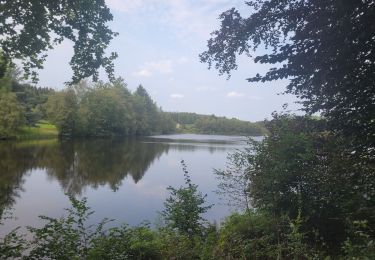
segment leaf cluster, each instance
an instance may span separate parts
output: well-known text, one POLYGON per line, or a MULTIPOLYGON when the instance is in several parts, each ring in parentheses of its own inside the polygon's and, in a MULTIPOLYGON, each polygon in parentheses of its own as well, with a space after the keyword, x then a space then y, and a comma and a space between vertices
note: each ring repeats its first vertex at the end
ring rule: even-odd
POLYGON ((63 0, 45 0, 41 1, 25 0, 0 0, 0 35, 2 35, 0 42, 1 55, 6 64, 8 64, 15 60, 21 60, 26 77, 31 77, 34 82, 38 80, 36 70, 43 68, 43 64, 46 59, 48 50, 52 49, 56 45, 61 43, 66 39, 73 42, 73 46, 74 54, 70 61, 70 65, 73 71, 73 75, 71 83, 76 83, 80 80, 92 76, 95 82, 98 79, 99 69, 103 67, 111 80, 114 79, 113 72, 114 72, 113 61, 117 56, 117 53, 112 53, 107 57, 105 51, 110 42, 117 34, 110 29, 107 24, 113 19, 112 15, 104 0, 81 0, 77 1, 63 0))

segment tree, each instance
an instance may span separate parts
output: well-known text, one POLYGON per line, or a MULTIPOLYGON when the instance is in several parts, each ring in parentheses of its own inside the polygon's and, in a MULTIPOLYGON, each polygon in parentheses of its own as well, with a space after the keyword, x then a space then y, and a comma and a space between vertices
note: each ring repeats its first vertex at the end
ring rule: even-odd
POLYGON ((108 28, 107 23, 113 19, 108 7, 106 5, 104 0, 81 0, 77 1, 63 0, 44 0, 40 1, 26 0, 0 0, 0 36, 1 34, 0 44, 1 56, 4 61, 0 62, 0 79, 4 73, 6 66, 14 60, 21 60, 26 77, 31 76, 34 81, 37 81, 37 76, 36 69, 41 69, 46 58, 46 52, 65 39, 71 40, 74 44, 74 54, 70 62, 73 73, 72 82, 76 83, 81 79, 88 77, 93 76, 95 82, 98 78, 98 70, 103 66, 111 80, 113 77, 113 65, 112 61, 116 58, 117 54, 112 52, 108 58, 105 54, 106 48, 116 34, 108 28))
POLYGON ((18 102, 15 93, 0 93, 0 139, 12 136, 14 136, 16 132, 23 123, 24 121, 24 112, 22 108, 18 102))
POLYGON ((237 69, 237 56, 241 54, 253 55, 254 50, 266 48, 265 53, 255 54, 254 61, 264 64, 270 64, 275 65, 264 75, 256 75, 248 79, 249 82, 265 82, 286 78, 290 80, 286 92, 294 94, 301 98, 306 111, 310 113, 320 112, 329 120, 330 128, 335 131, 346 135, 353 144, 356 151, 373 152, 375 143, 375 122, 373 118, 375 111, 375 22, 375 6, 373 0, 353 1, 339 1, 331 0, 327 1, 283 0, 251 0, 246 3, 254 12, 247 17, 243 17, 238 10, 233 8, 221 14, 221 28, 212 33, 213 37, 208 42, 208 50, 200 55, 201 61, 208 63, 210 68, 214 65, 221 75, 225 73, 229 75, 232 70, 237 69))
POLYGON ((71 137, 75 136, 77 128, 76 126, 77 122, 77 111, 78 109, 77 98, 73 90, 69 89, 64 91, 55 93, 49 97, 46 106, 46 111, 48 119, 54 124, 55 124, 59 132, 59 136, 64 136, 71 137))
POLYGON ((80 126, 79 124, 80 135, 91 136, 111 136, 116 135, 121 136, 133 134, 133 115, 130 92, 128 91, 124 82, 116 80, 115 84, 108 84, 98 83, 92 90, 87 92, 79 105, 79 112, 78 110, 80 126))
MULTIPOLYGON (((249 184, 250 184, 246 174, 246 171, 249 166, 248 154, 252 152, 247 149, 237 151, 227 156, 228 162, 225 170, 219 170, 215 169, 214 173, 219 181, 218 187, 217 194, 227 199, 230 206, 234 206, 241 210, 245 210, 249 212, 251 207, 250 203, 249 184)), ((251 142, 256 142, 252 140, 248 140, 251 142)))
POLYGON ((156 132, 156 128, 159 120, 159 116, 158 109, 156 105, 149 95, 145 88, 141 85, 139 85, 135 92, 133 96, 134 102, 134 107, 136 119, 136 135, 147 135, 156 132))
POLYGON ((327 121, 314 119, 306 116, 302 117, 287 115, 274 115, 274 119, 266 124, 270 133, 263 141, 258 143, 254 142, 248 151, 248 167, 245 173, 248 179, 251 201, 251 205, 259 210, 263 210, 274 216, 281 217, 286 215, 290 219, 297 219, 299 214, 306 220, 301 226, 303 232, 307 234, 311 244, 316 242, 327 249, 333 254, 337 254, 346 238, 355 235, 350 230, 353 221, 367 221, 369 229, 374 229, 375 221, 373 216, 374 206, 372 199, 375 195, 375 173, 373 165, 362 164, 354 154, 346 152, 342 147, 346 145, 344 140, 327 131, 327 121), (321 241, 315 241, 317 234, 321 241))

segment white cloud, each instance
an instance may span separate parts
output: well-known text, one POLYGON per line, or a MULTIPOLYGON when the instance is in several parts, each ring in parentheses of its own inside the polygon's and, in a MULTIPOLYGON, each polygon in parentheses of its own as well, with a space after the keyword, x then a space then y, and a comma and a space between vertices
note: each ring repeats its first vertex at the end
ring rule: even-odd
POLYGON ((163 74, 170 74, 173 72, 172 65, 172 60, 166 59, 165 60, 153 61, 146 62, 140 69, 133 73, 133 75, 141 77, 150 77, 154 74, 156 73, 163 74))
POLYGON ((152 76, 152 74, 149 70, 145 69, 141 69, 137 71, 132 74, 139 77, 148 77, 152 76))
POLYGON ((245 96, 245 94, 239 92, 233 91, 228 93, 227 92, 227 97, 230 98, 240 98, 245 96))
POLYGON ((184 95, 182 94, 172 94, 171 93, 170 98, 175 99, 184 98, 184 95))

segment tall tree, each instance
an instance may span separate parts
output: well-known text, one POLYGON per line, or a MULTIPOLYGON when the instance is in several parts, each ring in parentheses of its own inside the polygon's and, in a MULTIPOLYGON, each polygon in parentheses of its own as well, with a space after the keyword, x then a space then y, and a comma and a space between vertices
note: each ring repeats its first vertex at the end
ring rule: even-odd
POLYGON ((36 69, 41 69, 46 57, 46 52, 65 39, 71 40, 74 44, 74 54, 70 62, 73 73, 72 82, 76 83, 81 79, 92 76, 97 81, 99 68, 104 67, 110 79, 113 79, 113 65, 112 61, 116 58, 117 54, 112 52, 109 56, 104 55, 106 48, 115 35, 117 34, 108 28, 107 23, 113 19, 109 9, 106 5, 104 0, 43 0, 39 1, 29 0, 0 0, 0 48, 4 61, 0 62, 0 78, 6 68, 5 64, 17 59, 22 60, 23 67, 26 76, 31 76, 34 81, 37 81, 37 76, 36 69))
POLYGON ((141 135, 147 135, 156 131, 156 128, 158 124, 159 118, 158 108, 154 102, 149 95, 145 88, 141 85, 139 85, 135 92, 133 96, 134 102, 134 107, 136 119, 136 134, 141 135))
POLYGON ((95 136, 128 135, 132 134, 133 115, 130 92, 126 89, 126 84, 117 80, 117 84, 108 84, 98 83, 91 91, 87 92, 80 103, 78 112, 79 116, 79 127, 80 135, 95 136))
POLYGON ((0 92, 0 139, 3 138, 14 136, 16 132, 23 123, 24 121, 24 112, 22 108, 17 99, 16 95, 13 93, 0 92))
POLYGON ((375 5, 373 0, 354 1, 346 0, 341 1, 329 0, 325 1, 309 0, 251 0, 246 3, 253 11, 249 16, 243 17, 238 10, 233 8, 221 14, 221 28, 213 33, 213 38, 208 41, 208 50, 200 55, 201 61, 205 62, 219 70, 220 74, 229 74, 232 70, 237 69, 237 56, 241 54, 254 55, 254 61, 264 64, 275 64, 265 75, 256 75, 248 79, 249 82, 264 82, 286 78, 290 79, 286 92, 294 94, 301 98, 306 111, 310 113, 320 112, 329 119, 332 129, 349 136, 348 140, 353 140, 357 150, 362 147, 363 151, 374 151, 375 139, 375 51, 375 5), (254 50, 265 48, 265 53, 253 54, 254 50))
POLYGON ((64 91, 58 92, 50 96, 46 104, 46 108, 47 116, 52 123, 55 124, 59 132, 59 135, 62 136, 72 137, 76 134, 77 114, 78 106, 77 102, 77 98, 73 90, 69 89, 64 91))

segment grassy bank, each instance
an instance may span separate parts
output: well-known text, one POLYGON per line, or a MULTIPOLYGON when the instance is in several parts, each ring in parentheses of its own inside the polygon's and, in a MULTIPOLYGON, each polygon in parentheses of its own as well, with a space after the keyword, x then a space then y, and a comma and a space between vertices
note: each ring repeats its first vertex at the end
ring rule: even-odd
POLYGON ((48 122, 49 121, 40 120, 35 126, 31 127, 28 126, 22 127, 16 136, 16 139, 24 140, 33 139, 48 139, 57 138, 58 136, 58 131, 56 127, 48 122))

